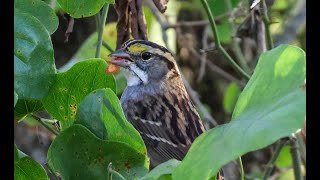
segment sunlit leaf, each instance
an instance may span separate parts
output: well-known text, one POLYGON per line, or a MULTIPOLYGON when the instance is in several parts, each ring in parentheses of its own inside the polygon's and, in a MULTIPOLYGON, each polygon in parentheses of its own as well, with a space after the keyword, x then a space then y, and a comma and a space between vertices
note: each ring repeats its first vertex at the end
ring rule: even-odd
POLYGON ((296 132, 299 129, 303 127, 306 110, 306 92, 298 87, 304 82, 306 71, 306 66, 305 53, 300 49, 296 47, 288 45, 282 45, 262 54, 260 58, 254 73, 239 98, 235 108, 231 122, 217 127, 206 132, 196 139, 185 158, 173 173, 173 178, 180 179, 208 179, 216 174, 222 166, 231 161, 248 152, 263 148, 273 143, 277 140, 296 132), (186 169, 194 169, 191 171, 186 171, 186 169), (193 167, 202 167, 196 169, 193 167))
POLYGON ((69 14, 74 18, 79 18, 92 16, 98 13, 105 3, 114 3, 114 0, 57 0, 57 1, 62 9, 69 14))
POLYGON ((47 110, 55 119, 60 120, 63 130, 73 124, 79 104, 86 95, 93 91, 97 89, 109 87, 114 91, 116 91, 115 82, 113 76, 104 72, 107 67, 107 63, 101 59, 89 59, 76 64, 70 69, 66 72, 60 73, 57 74, 57 80, 51 89, 47 97, 44 98, 42 102, 44 106, 47 110))

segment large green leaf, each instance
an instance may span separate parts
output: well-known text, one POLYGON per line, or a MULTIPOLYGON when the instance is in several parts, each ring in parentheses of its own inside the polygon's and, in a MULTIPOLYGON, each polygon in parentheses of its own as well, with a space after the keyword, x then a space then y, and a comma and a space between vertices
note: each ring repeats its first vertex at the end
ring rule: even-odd
POLYGON ((19 99, 14 109, 14 113, 15 119, 19 120, 24 118, 26 115, 43 110, 44 110, 44 108, 41 102, 42 101, 37 100, 33 100, 19 99))
POLYGON ((235 108, 232 121, 228 124, 222 125, 208 131, 197 138, 193 144, 185 158, 173 173, 173 177, 177 179, 208 179, 216 174, 219 169, 227 163, 248 152, 253 151, 268 146, 280 138, 288 136, 303 127, 306 108, 306 96, 305 91, 298 87, 304 82, 306 71, 306 67, 305 53, 300 49, 296 47, 288 45, 281 45, 281 46, 262 54, 260 58, 254 73, 239 98, 235 108), (194 169, 191 171, 185 171, 190 169, 194 169), (193 167, 202 167, 196 169, 193 167))
POLYGON ((55 75, 56 69, 55 69, 53 49, 49 33, 41 23, 34 17, 29 14, 24 13, 15 10, 14 17, 14 87, 15 91, 19 96, 19 98, 29 98, 40 99, 47 95, 49 91, 55 80, 55 75))
POLYGON ((15 107, 18 100, 18 95, 14 90, 14 107, 15 107))
POLYGON ((19 157, 18 150, 15 144, 14 145, 14 162, 18 162, 20 158, 19 157))
POLYGON ((110 89, 100 89, 89 94, 82 102, 79 107, 77 115, 76 122, 77 122, 85 126, 93 133, 100 138, 115 141, 123 142, 129 145, 133 148, 137 150, 141 153, 146 153, 146 148, 142 139, 140 135, 136 129, 129 123, 124 114, 121 106, 120 102, 114 92, 110 89))
POLYGON ((15 144, 14 147, 14 179, 19 180, 29 180, 33 179, 40 180, 48 180, 48 176, 47 176, 46 172, 42 166, 31 158, 27 156, 25 157, 20 158, 18 154, 18 150, 15 144))
POLYGON ((55 119, 60 120, 62 129, 66 128, 73 124, 76 115, 77 109, 79 104, 85 96, 94 90, 107 87, 111 88, 114 91, 116 91, 115 81, 113 76, 104 72, 107 67, 107 63, 101 59, 91 59, 80 62, 76 64, 70 69, 66 72, 58 73, 56 82, 49 92, 48 96, 44 98, 42 102, 44 106, 48 111, 55 119))
MULTIPOLYGON (((108 166, 111 161, 112 163, 112 167, 128 179, 135 179, 144 175, 148 170, 148 159, 146 155, 141 153, 124 143, 113 141, 105 141, 98 138, 82 125, 76 124, 61 132, 52 143, 48 151, 48 165, 54 170, 56 174, 61 176, 64 179, 89 180, 87 179, 103 180, 108 179, 108 166)), ((118 177, 113 176, 113 180, 118 177)))
POLYGON ((171 159, 159 165, 143 177, 139 180, 154 180, 163 179, 167 178, 170 179, 172 173, 175 169, 180 163, 181 162, 175 159, 171 159))
POLYGON ((63 10, 69 14, 74 18, 79 18, 92 16, 99 12, 105 3, 114 3, 114 0, 59 0, 57 1, 63 10))
POLYGON ((15 8, 20 10, 21 12, 28 13, 38 19, 46 28, 49 32, 51 34, 55 32, 58 26, 58 18, 55 13, 54 10, 49 7, 48 4, 42 1, 38 0, 14 0, 14 6, 15 8))

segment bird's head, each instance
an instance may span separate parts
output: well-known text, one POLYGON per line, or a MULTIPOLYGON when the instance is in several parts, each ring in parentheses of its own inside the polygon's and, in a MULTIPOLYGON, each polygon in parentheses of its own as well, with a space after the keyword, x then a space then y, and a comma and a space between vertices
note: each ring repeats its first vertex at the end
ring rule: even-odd
POLYGON ((123 44, 121 48, 114 52, 109 55, 111 57, 115 60, 111 60, 108 62, 121 67, 123 70, 126 77, 128 86, 143 85, 152 83, 156 83, 162 81, 166 78, 170 78, 170 76, 174 75, 179 74, 174 58, 170 52, 164 47, 152 42, 144 40, 129 40, 123 44))

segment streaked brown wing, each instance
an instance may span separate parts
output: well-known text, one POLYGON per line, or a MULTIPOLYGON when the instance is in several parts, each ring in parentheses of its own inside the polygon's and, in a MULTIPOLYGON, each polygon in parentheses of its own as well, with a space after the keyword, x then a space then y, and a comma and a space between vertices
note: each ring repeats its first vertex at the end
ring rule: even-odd
POLYGON ((173 158, 180 160, 182 160, 189 148, 193 140, 204 131, 202 123, 199 116, 189 98, 182 95, 181 97, 170 93, 160 94, 156 96, 145 95, 143 99, 137 100, 131 100, 124 102, 123 106, 126 113, 126 116, 140 133, 144 140, 148 150, 149 155, 152 161, 158 162, 160 163, 173 158))

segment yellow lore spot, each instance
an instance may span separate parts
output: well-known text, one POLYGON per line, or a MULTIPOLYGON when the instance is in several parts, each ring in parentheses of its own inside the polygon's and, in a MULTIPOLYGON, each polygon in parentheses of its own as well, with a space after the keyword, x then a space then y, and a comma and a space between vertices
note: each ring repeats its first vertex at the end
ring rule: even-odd
POLYGON ((148 49, 147 48, 147 47, 143 45, 139 44, 136 44, 129 46, 128 49, 130 52, 142 52, 148 49))

